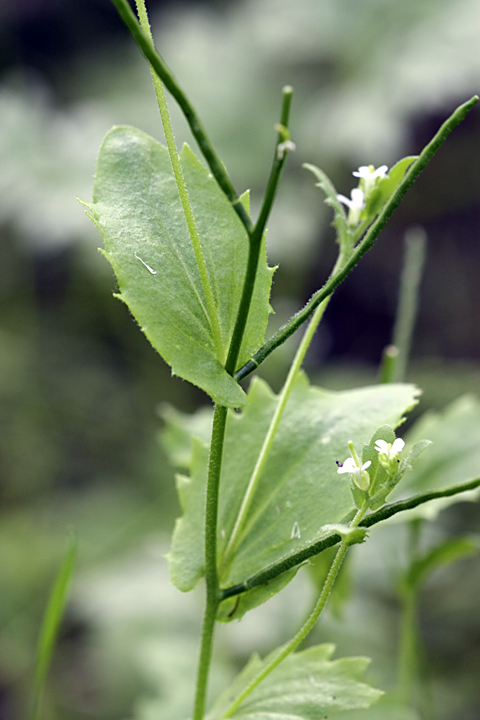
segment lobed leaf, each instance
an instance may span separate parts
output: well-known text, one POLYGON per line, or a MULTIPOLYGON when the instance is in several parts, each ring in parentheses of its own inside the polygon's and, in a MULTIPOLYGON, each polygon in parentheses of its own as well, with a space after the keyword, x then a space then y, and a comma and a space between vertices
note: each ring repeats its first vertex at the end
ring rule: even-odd
POLYGON ((193 436, 192 441, 192 456, 190 477, 178 474, 176 478, 176 484, 183 515, 176 520, 172 541, 172 547, 167 556, 169 564, 172 583, 179 589, 185 592, 193 589, 200 578, 204 573, 204 525, 205 493, 209 446, 193 436))
POLYGON ((170 463, 173 467, 186 469, 190 468, 192 460, 193 444, 192 439, 195 437, 206 444, 210 441, 212 426, 213 415, 211 407, 203 407, 192 414, 183 413, 165 402, 159 409, 159 415, 164 421, 165 425, 160 435, 160 440, 167 455, 170 463))
MULTIPOLYGON (((172 372, 202 388, 218 403, 231 407, 243 406, 246 401, 244 391, 223 367, 236 319, 247 262, 249 242, 246 232, 237 215, 211 175, 186 145, 181 151, 180 160, 204 256, 221 332, 221 347, 215 344, 203 288, 178 193, 167 149, 155 140, 139 130, 131 127, 115 127, 107 135, 100 149, 94 185, 93 202, 85 204, 105 243, 105 255, 113 267, 120 290, 118 297, 125 302, 150 342, 172 368, 172 372)), ((263 246, 247 325, 238 363, 242 366, 262 343, 270 310, 269 295, 273 270, 268 268, 263 246)))
POLYGON ((366 710, 354 710, 346 712, 338 713, 337 720, 422 720, 415 710, 405 705, 393 694, 384 694, 374 706, 366 710))
MULTIPOLYGON (((226 716, 245 720, 316 720, 341 711, 369 707, 381 697, 382 693, 359 680, 369 663, 367 658, 346 658, 335 660, 330 659, 334 649, 334 645, 324 644, 289 656, 261 682, 235 711, 226 716)), ((263 661, 255 654, 232 685, 219 699, 207 717, 207 720, 218 720, 224 716, 234 701, 278 651, 278 649, 263 661)))
MULTIPOLYGON (((300 375, 291 394, 244 526, 238 537, 234 552, 227 550, 244 494, 277 404, 278 398, 263 381, 256 379, 251 384, 247 405, 241 414, 230 412, 227 422, 219 503, 218 544, 219 575, 222 588, 234 585, 307 544, 329 533, 323 526, 343 522, 355 508, 348 481, 337 473, 336 460, 344 460, 348 453, 347 441, 353 440, 359 451, 380 425, 398 426, 404 413, 415 403, 418 392, 412 385, 385 385, 340 392, 329 392, 310 386, 304 375, 300 375)), ((203 522, 207 453, 199 454, 192 470, 190 484, 183 486, 183 505, 189 493, 189 513, 177 522, 169 558, 172 568, 192 561, 185 554, 185 537, 189 537, 190 554, 200 545, 198 531, 203 522)), ((254 606, 252 592, 245 593, 232 617, 236 619, 249 607, 254 606)), ((203 556, 199 551, 197 568, 190 576, 190 587, 203 571, 203 556)))

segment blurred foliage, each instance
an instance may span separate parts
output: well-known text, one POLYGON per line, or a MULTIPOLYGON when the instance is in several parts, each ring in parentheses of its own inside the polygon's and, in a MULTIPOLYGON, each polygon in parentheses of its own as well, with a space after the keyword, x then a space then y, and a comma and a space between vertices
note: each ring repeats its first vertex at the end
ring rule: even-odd
MULTIPOLYGON (((116 285, 107 264, 94 250, 100 242, 74 197, 90 198, 96 157, 102 138, 112 124, 133 124, 158 137, 160 125, 147 67, 127 37, 57 64, 47 77, 26 67, 12 68, 0 83, 0 517, 0 714, 8 720, 24 717, 32 685, 34 650, 46 598, 62 556, 67 530, 74 526, 79 544, 79 568, 45 700, 47 715, 58 718, 181 717, 189 713, 192 669, 197 651, 198 597, 180 595, 170 587, 163 554, 178 509, 171 472, 158 439, 157 404, 167 401, 188 413, 205 400, 203 394, 172 376, 111 292, 116 285)), ((283 83, 295 85, 292 133, 296 146, 268 231, 269 262, 283 264, 275 279, 273 330, 321 283, 331 260, 329 214, 301 163, 314 162, 327 171, 340 191, 349 194, 352 168, 363 163, 390 164, 407 152, 417 152, 455 104, 477 91, 480 84, 480 7, 477 0, 251 0, 242 2, 175 4, 153 19, 156 43, 195 103, 239 191, 251 186, 253 209, 257 208, 269 167, 283 83)), ((407 223, 424 223, 431 241, 413 360, 407 377, 425 388, 423 407, 439 410, 466 391, 480 394, 478 161, 478 112, 453 136, 409 195, 378 245, 333 299, 326 322, 307 361, 323 385, 338 389, 376 381, 375 363, 390 337, 400 266, 400 237, 407 223)), ((432 574, 421 597, 420 617, 440 720, 466 720, 478 715, 479 559, 472 557, 432 574)), ((345 583, 356 590, 317 630, 317 639, 338 642, 338 654, 371 654, 373 684, 391 688, 395 678, 398 608, 395 586, 405 568, 406 539, 401 527, 374 530, 370 541, 355 551, 345 583)), ((224 687, 255 645, 263 653, 287 637, 311 604, 314 590, 302 571, 285 591, 243 621, 220 630, 216 687, 224 687)), ((456 534, 480 531, 476 505, 459 505, 444 512, 425 534, 426 549, 456 534)), ((264 375, 277 389, 296 342, 294 338, 265 364, 264 375)), ((190 137, 176 109, 172 108, 178 144, 190 137)), ((400 709, 397 718, 414 718, 400 709)))

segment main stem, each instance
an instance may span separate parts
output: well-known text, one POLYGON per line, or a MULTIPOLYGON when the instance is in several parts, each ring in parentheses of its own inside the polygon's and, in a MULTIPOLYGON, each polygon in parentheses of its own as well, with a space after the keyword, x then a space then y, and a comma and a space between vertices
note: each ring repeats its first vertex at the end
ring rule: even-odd
MULTIPOLYGON (((219 587, 217 571, 216 544, 219 487, 227 412, 227 407, 215 405, 208 469, 206 496, 205 527, 205 555, 206 605, 203 624, 197 679, 197 685, 194 709, 194 720, 203 720, 205 710, 209 671, 211 662, 213 641, 217 610, 219 602, 219 587)), ((219 360, 224 362, 220 324, 204 258, 177 151, 162 82, 151 65, 152 77, 175 179, 196 259, 206 299, 207 312, 219 360)), ((144 0, 135 0, 142 30, 153 45, 153 40, 144 0)))
POLYGON ((197 684, 193 720, 203 720, 205 710, 208 680, 217 610, 219 601, 217 566, 217 525, 219 485, 227 415, 227 407, 216 405, 214 411, 212 434, 208 470, 206 496, 205 547, 206 606, 203 625, 197 680, 197 684))

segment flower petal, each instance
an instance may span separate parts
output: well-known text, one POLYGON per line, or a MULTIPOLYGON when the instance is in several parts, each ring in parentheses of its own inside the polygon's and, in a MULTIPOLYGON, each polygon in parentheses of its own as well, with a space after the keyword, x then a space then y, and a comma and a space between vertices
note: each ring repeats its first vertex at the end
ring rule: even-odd
POLYGON ((365 204, 364 201, 364 194, 362 190, 358 188, 354 188, 351 192, 352 202, 356 207, 360 207, 363 208, 365 204))
POLYGON ((379 439, 377 439, 375 445, 375 450, 376 450, 380 453, 388 454, 389 448, 388 449, 388 444, 385 440, 379 439))
POLYGON ((405 445, 405 442, 400 438, 396 438, 392 446, 392 453, 396 454, 402 451, 405 445))
POLYGON ((384 177, 386 174, 388 170, 388 166, 384 165, 383 165, 374 171, 373 176, 376 177, 384 177))
POLYGON ((337 199, 344 204, 350 208, 351 208, 352 204, 352 200, 348 199, 348 198, 341 194, 337 194, 337 199))
POLYGON ((352 175, 356 177, 361 177, 359 178, 365 177, 371 174, 370 167, 368 166, 360 166, 357 171, 352 172, 352 175))

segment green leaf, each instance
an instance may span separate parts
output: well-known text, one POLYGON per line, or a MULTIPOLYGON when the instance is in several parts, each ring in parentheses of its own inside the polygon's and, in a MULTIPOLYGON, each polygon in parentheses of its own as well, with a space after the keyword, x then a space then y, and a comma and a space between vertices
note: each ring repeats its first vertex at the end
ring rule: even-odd
MULTIPOLYGON (((324 644, 289 656, 273 671, 260 684, 229 717, 250 720, 316 720, 344 710, 369 707, 381 697, 382 693, 359 680, 370 662, 367 658, 346 658, 335 660, 330 659, 334 649, 334 645, 324 644)), ((207 720, 220 720, 233 702, 278 651, 262 661, 258 656, 254 655, 232 685, 219 699, 207 717, 207 720)))
POLYGON ((369 439, 378 426, 383 424, 398 425, 403 415, 416 401, 417 392, 412 385, 378 386, 343 392, 329 392, 310 386, 305 376, 300 375, 291 394, 258 487, 234 559, 224 556, 245 490, 278 400, 265 383, 257 380, 252 383, 248 404, 242 414, 231 414, 226 434, 224 468, 221 483, 219 533, 219 554, 221 584, 225 587, 239 582, 273 562, 277 561, 302 545, 324 535, 323 525, 342 522, 354 508, 348 481, 337 473, 336 460, 344 460, 349 453, 347 444, 350 439, 359 447, 369 439))
POLYGON ((192 441, 192 451, 191 476, 177 475, 176 480, 178 493, 182 510, 184 515, 176 520, 171 549, 167 556, 169 564, 172 583, 179 589, 185 592, 193 589, 200 578, 204 573, 204 519, 205 493, 209 447, 193 436, 192 441))
MULTIPOLYGON (((244 494, 278 401, 277 397, 263 381, 256 379, 251 384, 248 404, 241 414, 230 412, 227 422, 222 475, 220 487, 218 535, 218 560, 221 586, 226 587, 242 582, 254 573, 287 556, 301 547, 329 533, 322 526, 341 522, 355 509, 347 480, 337 474, 336 460, 344 460, 348 453, 347 441, 352 440, 359 450, 381 424, 398 425, 404 413, 416 402, 417 390, 411 385, 385 385, 344 392, 329 392, 310 386, 305 376, 300 375, 290 397, 254 498, 246 524, 241 532, 235 554, 225 555, 244 494)), ((203 522, 207 451, 196 460, 189 485, 182 486, 182 504, 189 504, 190 512, 177 522, 169 558, 174 578, 178 576, 176 568, 191 562, 191 556, 200 545, 198 531, 203 522)), ((203 566, 203 550, 198 552, 197 568, 190 575, 190 587, 201 574, 203 566)), ((233 616, 239 618, 241 610, 240 606, 233 616)))
POLYGON ((367 218, 371 222, 389 199, 402 180, 411 164, 417 159, 417 156, 407 156, 396 163, 389 171, 387 177, 378 180, 377 186, 370 195, 365 209, 361 216, 367 218))
MULTIPOLYGON (((205 296, 166 147, 141 131, 131 127, 115 127, 107 134, 99 153, 92 203, 85 203, 105 242, 105 254, 116 274, 120 291, 118 297, 125 302, 149 340, 176 374, 202 388, 218 403, 232 407, 242 406, 246 400, 244 392, 223 366, 227 354, 240 300, 247 261, 249 241, 245 230, 232 207, 210 174, 186 145, 181 152, 180 160, 199 235, 222 335, 219 354, 214 341, 205 296)), ((250 312, 239 359, 240 367, 262 343, 270 309, 269 300, 272 272, 267 266, 263 247, 250 312)))
POLYGON ((37 646, 37 654, 35 672, 35 687, 32 720, 36 720, 40 718, 43 693, 51 660, 59 629, 64 613, 74 568, 76 553, 76 540, 71 537, 61 566, 58 573, 49 598, 43 619, 37 646))
POLYGON ((337 716, 337 720, 421 720, 417 712, 401 703, 392 693, 392 695, 386 694, 381 697, 378 702, 372 708, 365 710, 355 710, 341 713, 337 716))
MULTIPOLYGON (((406 437, 408 446, 415 446, 422 438, 427 437, 433 443, 421 457, 419 457, 411 471, 407 472, 399 485, 392 494, 392 501, 396 501, 416 493, 425 493, 432 490, 441 490, 473 480, 480 476, 480 445, 478 441, 480 434, 480 403, 475 397, 466 395, 451 404, 441 413, 428 413, 416 423, 406 437)), ((414 517, 433 518, 444 507, 459 502, 476 500, 480 494, 480 488, 464 493, 434 500, 404 513, 400 513, 398 518, 403 521, 410 520, 414 517)))
POLYGON ((317 186, 322 189, 326 196, 325 203, 334 209, 334 217, 333 224, 337 231, 338 235, 338 241, 341 247, 350 239, 352 234, 348 224, 346 214, 342 203, 339 201, 337 192, 333 184, 325 173, 316 166, 306 163, 303 166, 314 174, 318 181, 317 186))
POLYGON ((217 620, 221 622, 229 622, 233 620, 239 620, 250 610, 266 602, 285 587, 295 576, 301 565, 298 565, 264 584, 255 587, 246 592, 241 593, 226 599, 221 602, 217 614, 217 620))
POLYGON ((166 424, 160 435, 160 439, 172 467, 189 469, 192 461, 192 438, 196 437, 204 443, 209 443, 211 434, 213 414, 211 408, 205 406, 192 414, 183 413, 165 402, 160 408, 159 414, 166 424))

